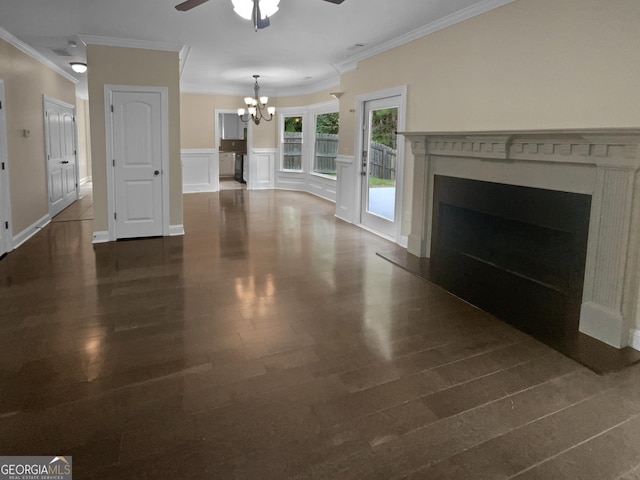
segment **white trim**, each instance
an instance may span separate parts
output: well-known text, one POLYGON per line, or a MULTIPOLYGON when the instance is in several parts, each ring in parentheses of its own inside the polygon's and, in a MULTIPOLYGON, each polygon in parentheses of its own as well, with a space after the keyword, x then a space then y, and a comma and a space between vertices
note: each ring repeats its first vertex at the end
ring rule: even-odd
POLYGON ((169 236, 182 236, 185 234, 184 225, 182 224, 179 224, 175 225, 170 225, 169 230, 169 236))
POLYGON ((397 242, 398 245, 406 249, 407 247, 408 249, 408 236, 406 235, 401 235, 398 241, 397 242))
POLYGON ((15 250, 36 234, 43 228, 51 222, 51 218, 49 214, 46 214, 35 222, 19 233, 13 237, 13 247, 15 250))
POLYGON ((183 187, 183 194, 187 193, 212 192, 219 191, 219 157, 217 149, 181 149, 181 156, 183 187), (185 167, 185 164, 189 163, 190 159, 202 158, 207 157, 208 168, 209 172, 208 178, 204 179, 205 181, 195 184, 185 184, 185 168, 189 168, 189 166, 185 167))
POLYGON ((436 21, 399 36, 389 41, 371 48, 361 51, 357 54, 347 58, 338 63, 331 65, 342 74, 356 69, 358 62, 431 34, 490 11, 513 2, 515 0, 485 0, 453 13, 436 21))
POLYGON ((640 329, 631 329, 630 332, 630 337, 629 346, 635 349, 640 351, 640 329))
POLYGON ((88 176, 83 178, 79 181, 79 185, 82 186, 89 183, 92 183, 92 176, 88 176))
MULTIPOLYGON (((145 93, 159 93, 161 97, 162 168, 162 204, 163 208, 162 225, 163 236, 169 236, 170 220, 169 214, 170 208, 169 169, 169 137, 168 114, 168 87, 152 86, 139 86, 104 84, 105 139, 106 143, 106 159, 114 159, 113 132, 113 118, 111 110, 113 93, 145 93)), ((107 189, 108 225, 109 239, 113 241, 117 239, 116 225, 114 216, 115 208, 115 189, 113 165, 107 165, 107 189)))
POLYGON ((56 64, 44 56, 32 47, 23 42, 0 26, 0 38, 4 40, 43 65, 62 76, 73 83, 78 84, 79 80, 74 77, 56 64))
POLYGON ((95 231, 93 234, 93 238, 92 243, 94 244, 101 243, 105 243, 111 241, 111 239, 108 231, 95 231))
MULTIPOLYGON (((366 102, 392 97, 400 96, 398 108, 398 120, 397 131, 400 132, 404 131, 406 123, 407 105, 407 85, 400 86, 359 95, 356 97, 355 150, 357 158, 361 158, 358 152, 363 152, 364 143, 362 126, 364 122, 364 110, 366 102)), ((394 214, 395 232, 392 240, 396 243, 400 241, 401 235, 403 212, 403 201, 405 150, 405 142, 401 140, 397 142, 396 191, 395 213, 394 214)), ((358 174, 356 177, 356 205, 354 215, 355 223, 360 226, 362 215, 362 177, 358 174)), ((387 238, 386 234, 380 236, 387 238)))
POLYGON ((43 119, 45 138, 45 157, 48 206, 49 215, 53 217, 72 204, 80 198, 79 164, 77 150, 78 152, 78 143, 77 124, 76 120, 77 116, 76 106, 55 98, 43 94, 43 111, 44 115, 43 119), (73 132, 74 136, 73 143, 74 141, 75 173, 75 200, 69 204, 54 212, 54 209, 51 201, 49 160, 48 162, 50 140, 49 135, 49 123, 46 116, 47 108, 48 103, 66 109, 72 110, 74 122, 73 132))
POLYGON ((4 244, 0 250, 1 254, 7 253, 13 249, 12 229, 13 229, 11 210, 10 181, 9 174, 8 140, 7 135, 6 108, 4 81, 0 79, 0 103, 2 103, 2 109, 0 109, 0 162, 4 163, 5 169, 0 171, 0 193, 2 196, 0 203, 4 207, 0 212, 0 228, 3 228, 5 232, 3 236, 4 240, 4 244), (4 228, 4 222, 8 222, 9 230, 4 228))
POLYGON ((587 300, 587 302, 582 303, 580 315, 579 331, 590 336, 617 348, 622 348, 627 346, 628 340, 624 334, 624 320, 622 316, 619 312, 587 300))
POLYGON ((143 40, 121 38, 93 35, 78 35, 78 38, 86 45, 93 45, 141 49, 176 52, 177 53, 181 52, 185 45, 181 44, 143 40))

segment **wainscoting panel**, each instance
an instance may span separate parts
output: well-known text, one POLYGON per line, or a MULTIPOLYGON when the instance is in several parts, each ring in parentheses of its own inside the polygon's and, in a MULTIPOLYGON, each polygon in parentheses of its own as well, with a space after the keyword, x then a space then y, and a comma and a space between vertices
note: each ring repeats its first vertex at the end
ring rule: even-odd
POLYGON ((271 189, 275 187, 275 161, 277 151, 274 149, 252 149, 249 160, 249 178, 248 189, 271 189))
POLYGON ((219 169, 218 152, 214 149, 181 149, 181 157, 183 176, 183 193, 204 192, 219 191, 219 169))
POLYGON ((355 223, 357 216, 356 207, 357 209, 357 173, 355 163, 355 158, 351 156, 338 155, 336 159, 337 170, 336 195, 336 216, 341 219, 350 223, 355 223))

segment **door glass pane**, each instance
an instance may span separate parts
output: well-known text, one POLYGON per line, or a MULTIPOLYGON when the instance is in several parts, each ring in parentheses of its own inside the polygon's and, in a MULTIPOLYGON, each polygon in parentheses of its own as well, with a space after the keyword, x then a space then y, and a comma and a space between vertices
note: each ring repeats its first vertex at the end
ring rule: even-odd
POLYGON ((396 160, 398 107, 373 110, 370 114, 369 142, 367 178, 368 182, 367 211, 372 214, 394 221, 396 182, 396 160))
POLYGON ((338 149, 339 115, 338 111, 333 113, 319 114, 316 117, 316 126, 313 171, 316 173, 336 177, 336 158, 338 149))
POLYGON ((302 170, 302 158, 303 124, 303 120, 301 116, 286 116, 284 120, 283 149, 283 170, 302 170))

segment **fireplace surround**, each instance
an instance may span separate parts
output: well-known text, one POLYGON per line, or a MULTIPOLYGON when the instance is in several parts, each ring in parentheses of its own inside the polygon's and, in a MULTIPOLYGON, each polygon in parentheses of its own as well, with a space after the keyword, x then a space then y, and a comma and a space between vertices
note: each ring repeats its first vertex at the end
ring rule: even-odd
POLYGON ((600 130, 517 131, 483 132, 404 132, 414 154, 414 179, 408 252, 419 257, 430 257, 433 243, 434 185, 436 176, 441 176, 586 195, 591 196, 584 277, 579 313, 579 331, 617 348, 632 346, 640 350, 639 319, 640 183, 640 129, 608 129, 600 130))

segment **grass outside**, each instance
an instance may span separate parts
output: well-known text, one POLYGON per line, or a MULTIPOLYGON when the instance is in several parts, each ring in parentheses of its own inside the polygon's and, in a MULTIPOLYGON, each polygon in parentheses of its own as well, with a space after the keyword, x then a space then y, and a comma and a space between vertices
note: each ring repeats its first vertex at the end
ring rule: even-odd
POLYGON ((395 185, 395 180, 388 179, 384 179, 373 177, 369 177, 369 186, 372 187, 394 187, 395 185))

